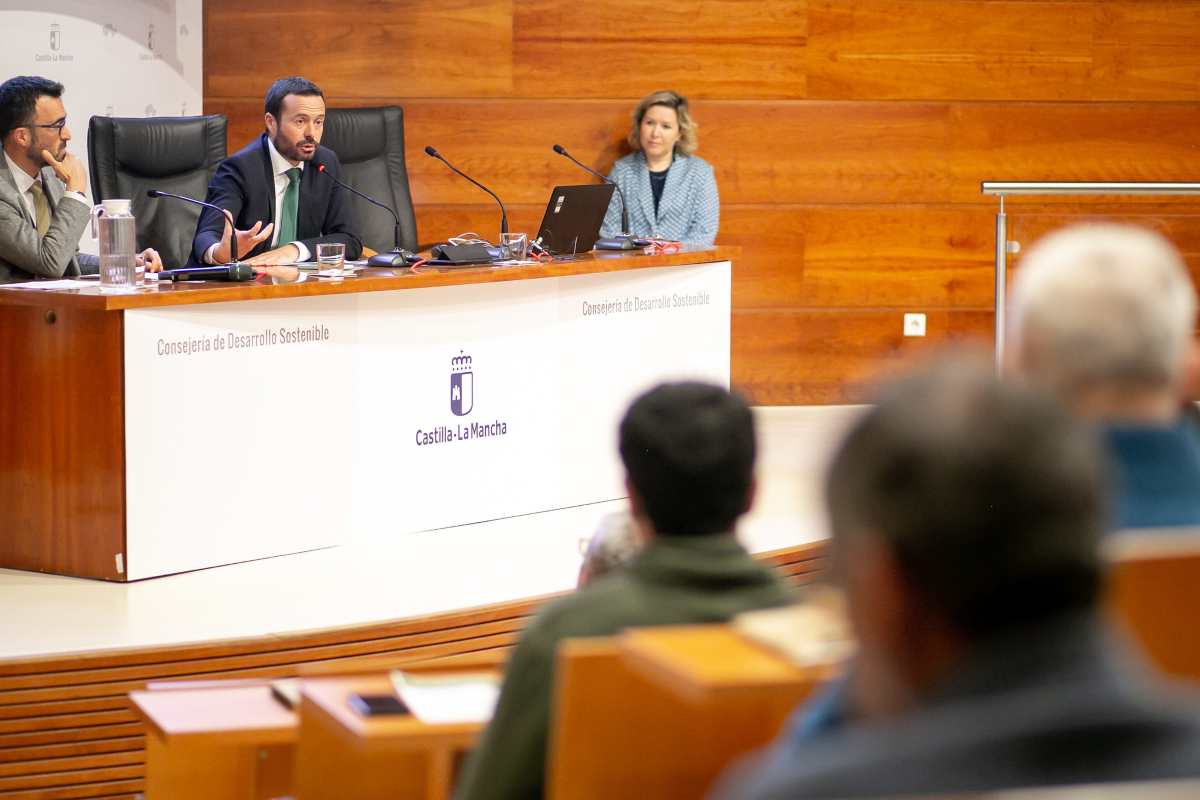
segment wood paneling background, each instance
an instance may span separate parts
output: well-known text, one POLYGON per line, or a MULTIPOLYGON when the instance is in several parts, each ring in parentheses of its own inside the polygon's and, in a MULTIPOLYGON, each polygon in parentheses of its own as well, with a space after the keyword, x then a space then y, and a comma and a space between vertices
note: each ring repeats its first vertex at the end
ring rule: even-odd
MULTIPOLYGON (((537 0, 300 0, 284 6, 268 0, 205 0, 205 111, 230 116, 230 148, 237 149, 262 130, 262 96, 273 78, 300 73, 321 85, 331 107, 397 103, 405 108, 409 171, 422 242, 469 230, 494 238, 499 219, 491 200, 420 152, 428 143, 501 194, 516 229, 534 229, 551 186, 588 179, 549 148, 558 142, 602 172, 619 156, 634 101, 654 89, 671 87, 689 96, 701 128, 699 153, 715 166, 722 203, 720 242, 745 249, 734 270, 733 381, 760 404, 844 402, 861 398, 864 379, 916 349, 949 339, 991 336, 994 200, 979 195, 982 180, 1200 180, 1200 3, 1171 0, 724 0, 599 0, 585 4, 537 0), (929 314, 925 341, 901 337, 902 315, 912 310, 929 314)), ((1106 214, 1138 219, 1175 237, 1200 275, 1200 201, 1054 202, 1010 202, 1013 235, 1025 245, 1053 225, 1106 214)))

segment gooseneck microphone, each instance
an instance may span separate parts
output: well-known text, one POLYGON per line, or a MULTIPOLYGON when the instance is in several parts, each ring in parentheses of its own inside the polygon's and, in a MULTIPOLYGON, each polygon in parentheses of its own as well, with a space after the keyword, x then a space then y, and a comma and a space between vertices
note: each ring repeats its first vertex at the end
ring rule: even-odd
POLYGON ((148 198, 158 198, 165 197, 179 200, 217 211, 223 217, 229 219, 231 230, 230 253, 229 264, 238 264, 238 258, 235 226, 230 213, 216 205, 208 202, 185 196, 155 189, 151 189, 147 191, 148 198))
POLYGON ((582 163, 571 155, 565 148, 558 144, 553 144, 553 151, 563 156, 587 172, 605 182, 613 185, 621 201, 621 236, 630 236, 628 208, 628 204, 621 188, 617 183, 606 176, 582 163))
POLYGON ((238 262, 235 226, 230 214, 219 206, 190 197, 150 188, 146 195, 151 198, 167 197, 187 202, 217 211, 223 217, 229 220, 231 229, 230 252, 230 262, 224 265, 212 265, 163 270, 158 274, 160 280, 167 279, 175 281, 186 280, 217 280, 241 282, 253 280, 256 274, 252 267, 238 262))
POLYGON ((500 231, 502 235, 509 232, 505 207, 499 197, 492 191, 454 166, 431 146, 426 146, 424 150, 426 154, 441 161, 454 172, 475 185, 493 197, 500 206, 502 216, 500 231))
POLYGON ((407 262, 408 258, 413 255, 400 247, 401 235, 401 224, 397 213, 389 206, 375 199, 339 180, 327 171, 326 163, 318 163, 316 167, 318 173, 326 175, 336 185, 376 206, 388 211, 394 219, 394 248, 387 254, 378 254, 369 258, 367 262, 368 266, 377 267, 388 267, 397 265, 397 256, 401 262, 407 262))
POLYGON ((173 281, 190 280, 208 280, 238 282, 251 281, 256 277, 257 273, 252 267, 243 263, 230 263, 223 265, 209 265, 163 270, 158 273, 160 280, 168 279, 173 281))

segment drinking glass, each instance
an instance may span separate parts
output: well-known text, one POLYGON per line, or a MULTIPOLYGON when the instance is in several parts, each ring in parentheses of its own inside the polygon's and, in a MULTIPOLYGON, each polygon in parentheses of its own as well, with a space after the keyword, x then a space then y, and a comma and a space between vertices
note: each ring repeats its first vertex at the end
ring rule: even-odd
POLYGON ((501 245, 504 251, 505 258, 512 260, 523 261, 527 260, 529 249, 529 242, 527 233, 503 233, 501 236, 501 245))
POLYGON ((332 277, 339 277, 344 274, 345 252, 345 244, 339 243, 322 243, 317 245, 317 256, 318 266, 321 274, 332 277))

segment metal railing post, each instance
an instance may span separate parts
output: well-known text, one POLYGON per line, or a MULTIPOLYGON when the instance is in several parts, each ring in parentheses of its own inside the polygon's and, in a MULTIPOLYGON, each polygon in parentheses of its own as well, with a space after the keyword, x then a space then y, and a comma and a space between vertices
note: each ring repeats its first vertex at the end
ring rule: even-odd
POLYGON ((982 194, 999 196, 1000 206, 996 218, 996 227, 994 324, 996 368, 1002 369, 1005 348, 1007 256, 1010 249, 1007 237, 1007 219, 1004 202, 1007 195, 1200 195, 1200 182, 1008 182, 984 181, 981 185, 982 194))
POLYGON ((996 219, 995 233, 996 237, 994 287, 994 309, 995 355, 997 372, 1003 368, 1005 343, 1006 276, 1007 268, 1007 218, 1004 205, 1004 195, 1000 195, 1000 204, 996 219))

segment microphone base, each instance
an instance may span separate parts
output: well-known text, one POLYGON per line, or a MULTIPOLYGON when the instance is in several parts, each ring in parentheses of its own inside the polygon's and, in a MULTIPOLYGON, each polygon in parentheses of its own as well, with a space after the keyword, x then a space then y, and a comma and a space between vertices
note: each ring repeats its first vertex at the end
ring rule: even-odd
POLYGON ((631 250, 640 248, 634 237, 630 233, 617 236, 597 239, 594 245, 594 249, 601 250, 631 250))
POLYGON ((392 267, 405 266, 418 260, 418 257, 414 254, 399 248, 395 248, 385 253, 379 253, 367 259, 367 266, 372 267, 392 267))

